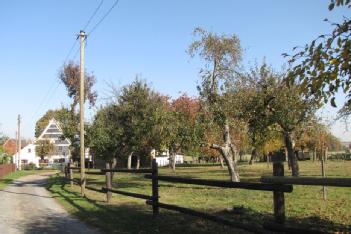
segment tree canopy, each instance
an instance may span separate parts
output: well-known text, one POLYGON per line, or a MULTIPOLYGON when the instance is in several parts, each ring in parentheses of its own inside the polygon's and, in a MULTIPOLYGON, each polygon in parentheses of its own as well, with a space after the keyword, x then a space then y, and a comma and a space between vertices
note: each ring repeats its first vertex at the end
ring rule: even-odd
MULTIPOLYGON (((335 95, 340 90, 348 95, 344 104, 344 113, 350 113, 351 99, 351 89, 350 91, 351 79, 351 20, 345 16, 341 22, 337 23, 331 22, 327 19, 324 20, 332 25, 333 29, 330 33, 320 35, 310 43, 305 45, 302 49, 296 47, 292 50, 297 51, 294 55, 283 54, 288 60, 292 67, 287 77, 288 84, 298 81, 302 91, 307 95, 315 98, 324 100, 326 102, 330 99, 331 106, 336 107, 335 95)), ((329 5, 330 12, 336 7, 345 7, 351 10, 351 1, 347 0, 332 0, 329 5)))

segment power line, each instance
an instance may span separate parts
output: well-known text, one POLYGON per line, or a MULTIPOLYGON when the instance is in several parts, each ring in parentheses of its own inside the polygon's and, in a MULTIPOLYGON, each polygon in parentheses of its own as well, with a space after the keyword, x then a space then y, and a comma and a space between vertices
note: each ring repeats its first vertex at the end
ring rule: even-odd
POLYGON ((103 21, 111 12, 114 8, 119 2, 119 0, 116 0, 114 4, 111 7, 105 14, 93 27, 89 32, 88 35, 91 35, 96 29, 103 21))
POLYGON ((83 31, 85 31, 88 25, 89 25, 91 21, 94 17, 98 11, 101 7, 104 1, 105 0, 101 0, 100 4, 98 6, 95 10, 94 12, 89 19, 83 28, 83 31))
POLYGON ((68 53, 65 58, 64 63, 65 65, 67 61, 68 61, 69 57, 71 54, 73 50, 77 43, 77 39, 76 39, 70 49, 68 53))
MULTIPOLYGON (((51 84, 49 89, 41 101, 33 115, 31 122, 32 122, 40 110, 41 110, 47 106, 55 94, 60 84, 60 82, 55 78, 51 84), (56 86, 54 86, 55 84, 56 82, 56 86)), ((119 0, 116 0, 116 1, 112 6, 98 22, 94 25, 89 34, 91 34, 102 22, 110 13, 117 4, 118 4, 119 0)), ((97 7, 89 18, 87 22, 85 24, 83 28, 83 30, 87 30, 86 29, 89 25, 100 9, 104 2, 104 0, 101 0, 97 7)), ((78 41, 78 37, 77 37, 70 48, 64 60, 65 65, 68 61, 73 51, 76 46, 78 41)), ((77 56, 79 51, 79 46, 73 57, 73 60, 75 60, 77 56)))

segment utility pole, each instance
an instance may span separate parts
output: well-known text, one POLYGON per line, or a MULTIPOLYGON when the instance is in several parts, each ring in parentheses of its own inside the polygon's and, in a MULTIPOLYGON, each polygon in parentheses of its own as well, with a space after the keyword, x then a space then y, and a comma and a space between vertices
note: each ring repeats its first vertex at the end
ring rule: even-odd
POLYGON ((16 145, 16 152, 14 156, 13 162, 16 166, 15 167, 17 171, 18 165, 18 159, 17 161, 18 155, 18 134, 16 129, 15 133, 16 145))
POLYGON ((21 149, 21 138, 20 129, 21 119, 20 115, 18 115, 17 130, 17 150, 18 154, 17 158, 18 162, 18 170, 21 170, 21 159, 20 155, 21 149))
POLYGON ((85 177, 85 154, 84 135, 84 101, 85 97, 84 90, 85 92, 84 77, 84 45, 86 36, 84 31, 80 31, 79 37, 80 39, 80 158, 81 180, 81 196, 85 196, 85 182, 86 184, 85 177))

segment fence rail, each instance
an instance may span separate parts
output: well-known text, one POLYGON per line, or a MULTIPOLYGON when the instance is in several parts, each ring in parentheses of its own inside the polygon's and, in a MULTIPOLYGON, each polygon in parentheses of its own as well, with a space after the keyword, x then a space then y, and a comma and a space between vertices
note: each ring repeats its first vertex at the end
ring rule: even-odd
POLYGON ((294 185, 305 185, 324 186, 345 187, 351 187, 351 178, 327 178, 305 177, 295 177, 273 176, 264 176, 266 177, 261 177, 260 181, 264 183, 278 184, 283 185, 287 184, 294 185))
POLYGON ((114 172, 131 173, 152 173, 152 169, 148 168, 143 168, 139 169, 101 169, 102 174, 103 173, 110 172, 114 172))
MULTIPOLYGON (((298 227, 289 227, 285 225, 285 193, 291 193, 293 190, 293 185, 317 185, 328 186, 351 187, 351 178, 324 178, 302 177, 284 177, 284 169, 283 162, 273 162, 273 176, 266 177, 261 177, 261 183, 243 182, 233 182, 216 180, 188 178, 172 176, 164 176, 158 175, 158 167, 155 159, 152 162, 152 168, 132 169, 111 169, 109 163, 106 164, 106 168, 98 172, 86 172, 86 174, 97 175, 105 175, 106 187, 98 188, 87 186, 85 188, 98 192, 106 193, 106 200, 108 204, 111 201, 113 193, 140 199, 146 200, 146 204, 152 206, 153 216, 158 216, 160 208, 171 210, 199 217, 219 223, 254 232, 259 232, 260 228, 267 229, 271 231, 283 231, 289 233, 300 233, 302 229, 298 227), (159 181, 217 187, 224 188, 269 191, 273 192, 273 203, 274 223, 264 223, 262 226, 254 224, 246 225, 239 223, 210 214, 188 208, 170 204, 159 202, 159 181), (119 190, 112 187, 112 173, 143 173, 145 178, 151 179, 152 194, 150 195, 136 193, 119 190)), ((80 181, 73 178, 73 169, 77 169, 69 166, 65 169, 66 176, 73 187, 73 183, 80 185, 80 181)), ((318 231, 306 230, 302 230, 305 233, 318 233, 318 231)))
MULTIPOLYGON (((209 186, 214 187, 231 188, 246 189, 253 190, 274 191, 278 191, 290 193, 293 191, 293 187, 290 185, 280 185, 260 183, 248 182, 234 182, 215 180, 201 179, 187 178, 172 176, 157 176, 158 181, 163 181, 179 183, 199 185, 209 186)), ((152 175, 145 175, 145 178, 150 179, 154 178, 153 177, 152 175)))

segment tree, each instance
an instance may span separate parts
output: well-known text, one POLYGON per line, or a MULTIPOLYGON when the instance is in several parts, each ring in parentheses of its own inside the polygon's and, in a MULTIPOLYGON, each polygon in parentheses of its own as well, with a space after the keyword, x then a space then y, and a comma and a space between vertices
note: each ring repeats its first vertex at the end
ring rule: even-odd
POLYGON ((236 109, 238 110, 237 115, 247 121, 250 136, 254 147, 252 154, 255 157, 258 149, 269 148, 268 143, 275 148, 279 147, 280 141, 276 139, 276 132, 280 132, 284 140, 284 143, 288 153, 289 165, 292 169, 292 174, 298 177, 299 171, 297 158, 294 152, 294 139, 299 129, 313 118, 316 111, 319 107, 319 102, 313 98, 302 95, 298 85, 294 84, 287 86, 284 82, 285 73, 279 73, 275 72, 264 63, 259 67, 252 69, 250 73, 244 75, 243 81, 240 79, 241 85, 236 85, 237 88, 233 95, 236 97, 238 105, 236 109))
POLYGON ((319 101, 313 98, 304 96, 300 91, 299 86, 291 84, 290 86, 286 86, 283 80, 284 75, 276 77, 275 81, 271 86, 271 93, 268 95, 271 100, 267 106, 271 116, 270 117, 275 124, 279 127, 279 131, 282 133, 286 149, 287 149, 289 164, 291 167, 293 176, 299 176, 299 169, 297 157, 294 153, 294 134, 298 129, 304 125, 308 124, 310 120, 314 118, 316 110, 320 107, 319 101))
MULTIPOLYGON (((79 102, 80 98, 80 68, 78 64, 76 64, 72 61, 71 60, 68 64, 64 64, 60 72, 59 73, 59 78, 63 83, 67 89, 68 92, 68 96, 73 99, 73 102, 71 106, 71 111, 74 112, 76 106, 79 102)), ((91 89, 96 82, 96 79, 94 75, 85 71, 85 87, 84 92, 85 96, 84 99, 89 101, 90 105, 90 106, 94 106, 97 98, 97 93, 91 89)))
POLYGON ((199 100, 195 98, 191 98, 184 94, 171 102, 169 109, 165 114, 167 120, 165 123, 165 127, 166 131, 164 131, 163 138, 163 144, 166 145, 169 150, 170 154, 170 164, 174 172, 175 171, 176 159, 176 154, 179 153, 187 154, 185 153, 195 154, 200 151, 201 138, 202 134, 202 130, 199 124, 198 117, 199 108, 200 108, 199 100))
MULTIPOLYGON (((326 19, 334 28, 331 33, 321 35, 310 43, 305 45, 302 50, 293 55, 283 54, 288 59, 292 67, 286 80, 290 83, 295 83, 299 81, 301 89, 306 95, 311 96, 317 99, 322 99, 326 102, 330 99, 330 104, 336 108, 335 95, 340 89, 348 95, 341 115, 347 115, 351 114, 351 92, 350 88, 351 82, 351 21, 348 17, 344 17, 341 23, 331 23, 326 19)), ((351 10, 351 0, 332 0, 329 5, 329 11, 333 10, 336 6, 340 7, 344 6, 351 10)), ((292 50, 296 50, 300 47, 296 47, 292 50)))
POLYGON ((216 149, 222 156, 226 162, 230 176, 232 181, 239 181, 239 174, 236 168, 236 161, 235 157, 236 151, 235 145, 231 143, 230 130, 230 123, 232 111, 225 91, 232 85, 238 65, 241 59, 241 51, 242 51, 239 38, 235 35, 218 35, 207 31, 201 28, 195 28, 194 35, 198 39, 191 43, 188 52, 192 58, 193 57, 198 54, 205 62, 205 69, 200 69, 201 85, 198 87, 202 101, 202 109, 208 114, 205 116, 209 117, 214 125, 219 125, 223 132, 223 146, 212 144, 211 148, 216 149))
POLYGON ((5 143, 8 138, 9 137, 0 132, 0 146, 1 146, 5 143))
POLYGON ((34 144, 36 144, 36 148, 35 149, 36 155, 40 157, 42 161, 43 159, 44 161, 44 157, 50 155, 52 155, 54 152, 54 145, 48 140, 39 140, 34 144))
POLYGON ((272 98, 267 94, 267 90, 275 75, 271 68, 264 62, 261 66, 257 65, 248 72, 242 74, 236 84, 232 94, 235 101, 236 116, 247 124, 247 132, 252 148, 249 164, 253 164, 260 152, 264 153, 264 149, 271 148, 267 146, 274 141, 269 140, 275 137, 275 129, 272 120, 269 115, 267 107, 272 98))
POLYGON ((163 146, 163 137, 165 127, 164 118, 166 111, 167 102, 168 98, 152 90, 146 82, 141 80, 136 79, 132 84, 124 86, 119 93, 117 93, 113 102, 99 110, 92 125, 88 131, 88 135, 89 143, 96 155, 109 160, 112 158, 119 157, 128 161, 128 168, 131 168, 131 160, 133 155, 137 157, 137 163, 136 167, 139 168, 140 164, 146 164, 150 153, 152 149, 160 150, 163 146))
POLYGON ((123 155, 123 145, 122 138, 123 130, 120 125, 118 116, 119 112, 115 105, 111 104, 101 108, 97 112, 92 123, 92 125, 87 128, 87 145, 91 148, 91 152, 93 153, 94 157, 98 157, 110 163, 110 168, 115 168, 117 165, 117 157, 123 155))

